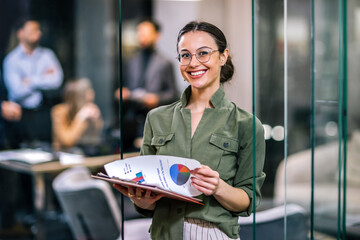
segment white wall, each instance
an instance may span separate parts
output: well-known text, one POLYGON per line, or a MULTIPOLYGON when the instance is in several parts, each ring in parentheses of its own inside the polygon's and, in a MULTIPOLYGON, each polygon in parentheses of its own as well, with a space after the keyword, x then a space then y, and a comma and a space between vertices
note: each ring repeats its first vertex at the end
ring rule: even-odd
POLYGON ((179 88, 182 90, 188 85, 183 81, 178 69, 178 63, 176 59, 176 38, 178 32, 187 22, 198 19, 211 22, 223 30, 229 43, 230 52, 233 57, 233 62, 235 66, 235 74, 233 80, 225 86, 226 93, 228 98, 236 103, 240 107, 250 112, 252 108, 252 61, 251 8, 251 0, 214 0, 192 1, 178 1, 154 0, 154 16, 161 24, 163 28, 162 35, 158 45, 159 50, 169 58, 173 60, 179 88))
POLYGON ((227 37, 235 66, 235 74, 233 80, 227 85, 226 89, 229 98, 233 101, 240 107, 250 112, 252 111, 252 18, 251 9, 252 7, 251 0, 225 0, 226 4, 224 9, 225 13, 225 18, 224 31, 227 37))
POLYGON ((158 20, 162 27, 162 33, 161 38, 158 43, 158 49, 166 56, 173 61, 174 67, 178 82, 179 90, 182 92, 187 85, 187 81, 185 83, 178 69, 178 62, 176 59, 177 54, 176 47, 176 40, 178 32, 186 23, 190 21, 198 18, 200 5, 200 1, 174 1, 156 0, 154 3, 154 15, 156 20, 158 20))

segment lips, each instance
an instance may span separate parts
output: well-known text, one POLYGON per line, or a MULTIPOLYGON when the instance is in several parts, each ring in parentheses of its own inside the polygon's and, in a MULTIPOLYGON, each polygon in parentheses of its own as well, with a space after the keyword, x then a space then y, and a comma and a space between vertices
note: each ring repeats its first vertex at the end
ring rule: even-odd
POLYGON ((204 75, 205 74, 207 70, 201 70, 197 71, 192 71, 187 73, 193 78, 198 78, 204 75))

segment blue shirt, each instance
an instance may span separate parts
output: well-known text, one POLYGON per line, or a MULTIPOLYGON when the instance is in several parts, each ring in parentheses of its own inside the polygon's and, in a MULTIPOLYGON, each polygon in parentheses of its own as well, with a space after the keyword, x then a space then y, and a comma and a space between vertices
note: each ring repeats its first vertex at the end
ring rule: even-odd
POLYGON ((41 47, 36 48, 31 55, 26 53, 23 46, 19 45, 5 57, 3 66, 4 76, 4 81, 8 91, 8 96, 9 100, 19 103, 23 108, 32 109, 38 107, 41 103, 43 98, 40 90, 53 89, 59 88, 63 80, 63 72, 60 64, 52 50, 41 47))

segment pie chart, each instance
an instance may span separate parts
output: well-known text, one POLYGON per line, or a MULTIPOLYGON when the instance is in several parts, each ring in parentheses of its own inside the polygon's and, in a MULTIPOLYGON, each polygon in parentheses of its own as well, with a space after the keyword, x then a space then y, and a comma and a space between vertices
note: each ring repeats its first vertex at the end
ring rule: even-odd
POLYGON ((181 164, 175 164, 170 167, 170 175, 175 184, 176 184, 180 186, 185 184, 188 180, 190 176, 190 170, 185 166, 181 164))

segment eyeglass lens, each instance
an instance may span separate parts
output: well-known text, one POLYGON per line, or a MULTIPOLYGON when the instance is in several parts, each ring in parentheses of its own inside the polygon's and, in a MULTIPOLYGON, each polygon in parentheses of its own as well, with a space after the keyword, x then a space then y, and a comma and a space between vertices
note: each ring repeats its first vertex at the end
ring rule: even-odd
POLYGON ((188 65, 191 61, 193 55, 195 55, 198 61, 202 63, 209 61, 211 53, 214 52, 210 49, 206 48, 200 48, 202 49, 198 49, 195 54, 192 54, 187 51, 181 52, 179 56, 179 60, 182 65, 188 65))

